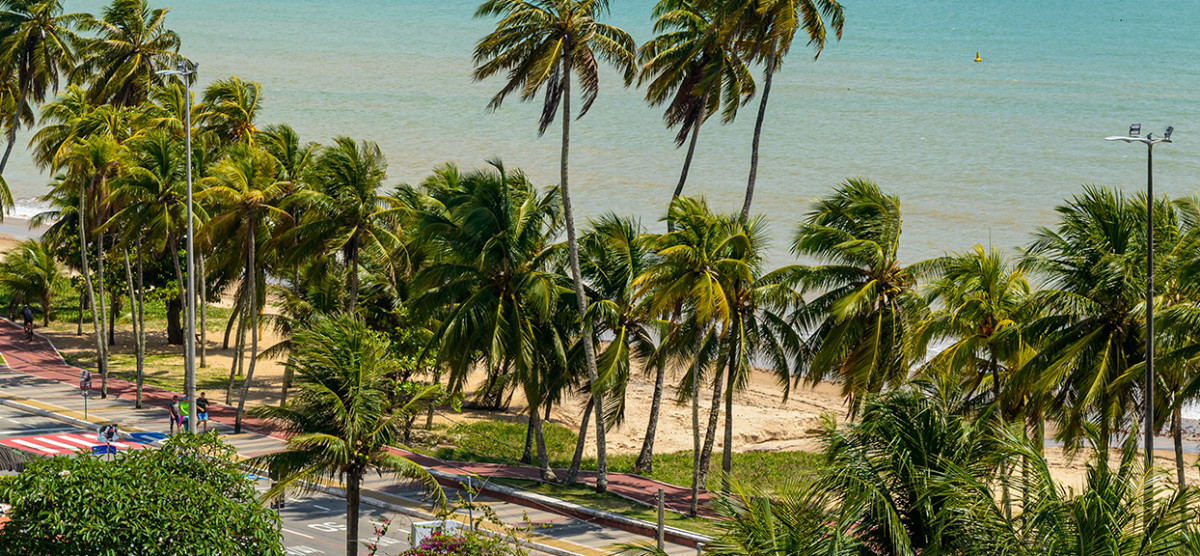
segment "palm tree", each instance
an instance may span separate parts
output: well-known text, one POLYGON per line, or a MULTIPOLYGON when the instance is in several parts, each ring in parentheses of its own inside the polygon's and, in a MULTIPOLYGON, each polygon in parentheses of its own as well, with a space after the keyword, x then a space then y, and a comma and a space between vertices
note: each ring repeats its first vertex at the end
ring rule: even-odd
POLYGON ((612 63, 622 73, 626 85, 631 83, 635 74, 635 46, 631 37, 619 28, 597 22, 596 17, 607 13, 607 0, 486 0, 476 11, 476 17, 501 16, 496 29, 477 44, 474 56, 476 67, 473 78, 481 80, 501 72, 507 73, 508 81, 489 103, 491 109, 498 108, 508 94, 520 89, 522 100, 530 100, 544 88, 547 92, 539 122, 539 135, 545 131, 557 115, 558 107, 562 105, 562 134, 559 190, 563 206, 571 272, 580 320, 584 322, 583 341, 586 367, 593 392, 597 442, 597 492, 604 493, 607 488, 606 447, 602 415, 603 399, 598 387, 596 360, 585 316, 588 303, 580 270, 578 248, 568 179, 571 109, 571 76, 577 75, 582 89, 583 103, 577 118, 588 112, 599 91, 599 68, 597 57, 612 63))
POLYGON ((211 202, 219 211, 202 228, 201 235, 210 238, 230 238, 233 256, 243 257, 242 286, 241 291, 243 318, 248 319, 252 345, 251 353, 235 419, 235 431, 240 432, 242 413, 252 380, 258 353, 258 317, 261 306, 257 287, 263 280, 262 265, 265 238, 274 229, 273 222, 286 221, 290 216, 278 206, 284 184, 278 181, 277 161, 264 150, 243 145, 237 145, 230 149, 225 158, 214 166, 209 177, 204 178, 205 189, 198 194, 200 202, 211 202))
POLYGON ((101 396, 107 397, 107 346, 104 322, 104 284, 103 277, 104 255, 104 233, 99 227, 109 219, 108 208, 100 204, 106 198, 110 181, 119 176, 126 166, 128 154, 126 149, 108 135, 97 135, 78 142, 68 152, 66 159, 69 174, 59 186, 79 188, 79 208, 77 212, 81 225, 77 225, 83 277, 87 288, 89 304, 93 309, 92 313, 97 345, 98 367, 102 377, 101 396), (93 288, 87 253, 87 237, 98 231, 96 242, 97 255, 98 287, 93 288))
POLYGON ((831 376, 840 381, 853 418, 867 394, 898 386, 907 380, 911 365, 923 353, 918 353, 915 332, 926 312, 926 305, 915 289, 916 281, 929 265, 902 266, 897 258, 901 231, 901 212, 898 198, 883 193, 873 181, 852 179, 842 183, 832 195, 817 202, 795 232, 791 251, 798 256, 814 258, 826 264, 811 266, 800 265, 779 270, 780 279, 821 293, 795 313, 797 326, 812 333, 798 362, 797 377, 806 376, 812 385, 831 376))
POLYGON ((224 144, 241 143, 253 145, 259 132, 254 123, 261 108, 261 84, 254 81, 244 81, 236 75, 225 79, 215 81, 206 88, 201 109, 206 128, 216 134, 224 144))
POLYGON ((96 36, 81 41, 78 53, 78 62, 70 71, 69 82, 78 85, 87 84, 89 98, 93 104, 110 104, 120 107, 131 107, 146 101, 152 90, 165 85, 166 78, 156 72, 163 69, 173 69, 176 61, 186 61, 178 53, 181 38, 173 31, 165 27, 166 9, 151 9, 145 0, 115 0, 103 10, 101 18, 89 17, 80 22, 79 28, 96 36))
MULTIPOLYGON (((699 422, 699 393, 704 369, 712 358, 711 349, 705 349, 716 326, 728 323, 732 313, 721 270, 737 264, 726 259, 730 228, 711 212, 703 199, 680 197, 674 200, 667 217, 674 222, 674 231, 659 237, 656 243, 658 262, 636 280, 649 301, 650 313, 678 315, 683 319, 673 325, 665 341, 674 344, 670 349, 691 361, 690 371, 684 378, 680 394, 690 393, 692 408, 693 448, 693 469, 691 515, 698 513, 698 496, 702 483, 700 427, 699 422)), ((715 417, 710 415, 710 421, 715 426, 715 417)))
POLYGON ((1026 254, 1024 264, 1043 280, 1046 288, 1038 292, 1035 302, 1046 315, 1031 324, 1031 335, 1040 339, 1039 352, 1016 377, 1020 381, 1036 381, 1046 390, 1054 392, 1051 410, 1057 424, 1056 437, 1072 450, 1085 438, 1085 423, 1093 423, 1099 430, 1096 449, 1106 458, 1111 435, 1133 418, 1135 385, 1129 369, 1144 359, 1144 308, 1143 301, 1145 242, 1143 230, 1145 209, 1117 192, 1090 186, 1056 209, 1061 219, 1056 229, 1040 228, 1026 254))
POLYGON ((750 168, 745 199, 741 214, 742 219, 749 217, 757 174, 759 143, 773 77, 782 59, 789 51, 797 31, 803 31, 808 37, 808 45, 814 48, 814 60, 819 56, 826 42, 827 27, 831 27, 837 39, 841 39, 844 23, 842 5, 836 0, 732 0, 728 2, 717 2, 721 7, 721 19, 734 27, 733 32, 738 35, 736 41, 741 45, 747 58, 765 63, 762 93, 752 139, 750 168))
MULTIPOLYGON (((78 39, 73 30, 82 22, 84 15, 76 13, 63 14, 61 0, 3 0, 0 4, 0 65, 16 76, 16 99, 8 127, 8 141, 4 155, 0 162, 0 175, 2 175, 14 145, 17 131, 28 97, 40 105, 45 99, 47 92, 57 93, 60 73, 72 70, 74 63, 73 46, 78 39)), ((3 194, 8 195, 6 185, 3 194)))
POLYGON ((677 147, 689 142, 679 181, 672 195, 672 200, 682 194, 694 153, 701 125, 713 114, 721 109, 723 123, 731 122, 736 116, 738 108, 754 97, 755 83, 743 59, 736 53, 730 29, 714 24, 717 13, 711 4, 702 6, 692 0, 661 0, 654 8, 656 36, 641 46, 638 53, 641 66, 638 83, 649 81, 646 99, 652 106, 666 104, 664 119, 669 129, 679 125, 680 129, 675 139, 677 147))
MULTIPOLYGON (((791 362, 800 352, 802 341, 789 319, 791 311, 803 305, 801 297, 786 278, 787 273, 764 273, 762 267, 767 247, 764 221, 761 216, 749 220, 728 218, 730 230, 728 265, 723 271, 731 317, 725 328, 726 388, 724 393, 725 415, 722 460, 722 489, 728 493, 732 461, 733 425, 733 394, 747 387, 756 362, 766 362, 769 370, 774 373, 783 391, 783 400, 790 394, 791 362)), ((702 471, 708 467, 702 462, 702 471)))
POLYGON ((35 299, 40 303, 43 314, 43 325, 48 326, 52 300, 65 281, 60 264, 44 242, 31 239, 22 241, 12 250, 5 253, 3 263, 0 263, 0 286, 21 296, 27 302, 35 299))
POLYGON ((529 407, 531 433, 537 435, 539 400, 546 391, 534 382, 542 380, 539 336, 558 333, 551 325, 561 299, 569 292, 563 276, 554 270, 553 236, 561 229, 555 191, 539 192, 521 172, 509 172, 496 160, 492 171, 480 170, 461 175, 454 166, 444 166, 420 186, 427 200, 416 223, 425 247, 432 253, 432 261, 414 277, 414 288, 422 293, 413 301, 421 316, 445 312, 429 343, 437 349, 438 362, 448 367, 450 392, 461 392, 468 373, 479 364, 488 375, 481 397, 491 405, 499 405, 507 386, 524 378, 529 407))
POLYGON ((41 127, 30 141, 34 162, 42 169, 57 170, 61 168, 66 152, 77 138, 92 134, 81 129, 86 118, 96 109, 86 98, 86 92, 77 86, 70 85, 54 101, 44 104, 41 108, 41 127))
POLYGON ((418 465, 389 451, 387 446, 400 446, 404 418, 413 411, 407 407, 392 407, 389 396, 389 375, 397 364, 389 342, 352 315, 337 314, 315 320, 309 328, 297 332, 296 351, 288 364, 293 367, 298 378, 297 391, 293 400, 279 407, 263 405, 252 410, 252 415, 279 423, 290 436, 284 451, 258 456, 254 461, 265 465, 278 481, 263 497, 279 498, 289 486, 311 484, 323 479, 330 480, 343 479, 346 487, 347 556, 358 555, 360 494, 363 480, 368 471, 391 472, 422 481, 432 489, 436 500, 443 501, 444 495, 431 475, 418 465))
MULTIPOLYGON (((398 209, 389 197, 378 194, 378 190, 386 176, 387 164, 377 144, 371 141, 356 141, 348 137, 337 137, 331 147, 321 149, 311 166, 307 178, 315 193, 306 199, 305 221, 294 233, 301 243, 310 242, 322 246, 323 250, 341 251, 349 278, 350 294, 347 300, 347 311, 353 311, 357 302, 359 282, 359 264, 364 251, 381 256, 391 253, 391 248, 399 243, 388 221, 396 216, 398 209)), ((389 264, 389 271, 395 272, 393 265, 389 264)))
MULTIPOLYGON (((664 388, 666 365, 663 354, 659 352, 656 340, 665 329, 664 322, 650 312, 635 281, 655 263, 653 246, 656 236, 646 234, 639 221, 609 213, 592 222, 591 230, 583 234, 580 240, 581 270, 598 297, 588 310, 595 330, 611 333, 613 338, 598 356, 598 381, 611 396, 608 400, 611 406, 605 409, 606 423, 610 426, 623 420, 626 397, 625 391, 630 369, 635 361, 642 361, 644 373, 654 373, 655 383, 647 429, 639 455, 634 465, 634 473, 647 473, 653 469, 653 448, 664 388)), ((590 416, 585 413, 581 430, 585 429, 590 416)))
MULTIPOLYGON (((971 251, 945 258, 937 263, 939 275, 929 286, 926 297, 928 304, 941 304, 920 327, 921 343, 931 340, 950 342, 926 363, 925 368, 946 368, 968 384, 972 393, 981 385, 990 381, 991 402, 997 407, 995 413, 1004 423, 1011 412, 1011 403, 1002 403, 1002 393, 1008 392, 1008 399, 1026 397, 1009 389, 1008 380, 1029 357, 1031 350, 1021 331, 1036 315, 1030 302, 1031 288, 1023 269, 1015 267, 994 249, 986 250, 978 243, 971 251)), ((1011 517, 1011 506, 1007 480, 1002 482, 1002 499, 1006 515, 1011 517)), ((1006 462, 1001 462, 1000 475, 1006 475, 1006 462)))

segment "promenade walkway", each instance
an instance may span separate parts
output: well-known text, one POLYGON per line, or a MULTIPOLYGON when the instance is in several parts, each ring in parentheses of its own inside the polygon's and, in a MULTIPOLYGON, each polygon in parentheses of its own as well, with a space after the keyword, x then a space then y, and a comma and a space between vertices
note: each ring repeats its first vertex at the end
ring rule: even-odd
MULTIPOLYGON (((49 340, 39 334, 31 341, 25 340, 21 326, 0 318, 0 354, 7 365, 8 372, 0 371, 0 398, 22 402, 45 411, 81 418, 84 401, 79 389, 80 369, 66 363, 49 340)), ((107 382, 108 399, 101 399, 102 380, 98 373, 93 373, 88 420, 94 423, 117 422, 126 430, 135 429, 166 433, 168 426, 167 406, 177 393, 149 386, 142 388, 142 409, 133 409, 137 385, 111 376, 107 382)), ((236 409, 225 404, 209 403, 210 428, 218 430, 246 458, 282 449, 286 437, 268 423, 243 415, 243 434, 232 435, 236 409)), ((609 473, 609 491, 616 495, 652 506, 659 488, 664 490, 665 505, 672 511, 686 512, 690 504, 690 489, 630 474, 609 473)), ((535 467, 447 461, 398 449, 392 450, 431 470, 449 476, 477 476, 482 479, 503 478, 538 480, 540 475, 535 467)), ((616 522, 608 522, 590 513, 584 514, 521 499, 514 500, 495 492, 487 492, 491 496, 499 496, 506 501, 561 515, 566 518, 543 517, 542 521, 555 521, 565 525, 573 519, 612 529, 580 544, 586 546, 612 546, 619 543, 646 541, 645 530, 633 535, 627 532, 635 527, 616 522)), ((365 487, 384 493, 402 491, 405 486, 395 484, 395 478, 372 479, 365 487)), ((668 545, 668 554, 695 554, 694 541, 684 538, 674 537, 687 545, 668 545)), ((595 472, 583 471, 579 477, 580 482, 595 485, 595 472)), ((701 503, 706 505, 709 499, 708 493, 702 493, 701 503)), ((566 470, 557 470, 558 476, 564 476, 566 470)))

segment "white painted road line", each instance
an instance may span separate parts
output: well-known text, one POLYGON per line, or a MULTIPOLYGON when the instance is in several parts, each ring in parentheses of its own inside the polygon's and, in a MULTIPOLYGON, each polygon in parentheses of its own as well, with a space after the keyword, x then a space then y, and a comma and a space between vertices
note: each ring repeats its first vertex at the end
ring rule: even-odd
POLYGON ((56 455, 59 454, 59 451, 49 449, 37 444, 21 439, 13 439, 13 442, 47 453, 56 455))
POLYGON ((314 537, 284 528, 281 528, 282 531, 299 536, 310 539, 315 539, 314 537))
POLYGON ((326 511, 331 511, 330 508, 325 507, 314 503, 313 506, 321 510, 326 511))

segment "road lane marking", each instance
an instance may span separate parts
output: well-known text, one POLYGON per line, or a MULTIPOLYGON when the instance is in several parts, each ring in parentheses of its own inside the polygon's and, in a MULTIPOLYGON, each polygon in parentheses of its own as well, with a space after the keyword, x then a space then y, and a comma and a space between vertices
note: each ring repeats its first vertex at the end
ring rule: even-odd
POLYGON ((76 437, 70 436, 60 435, 55 438, 57 438, 65 441, 72 442, 82 445, 89 448, 101 445, 99 444, 85 441, 76 437))
POLYGON ((59 454, 59 451, 49 449, 37 444, 20 439, 13 439, 12 441, 34 449, 39 450, 43 452, 56 455, 59 454))
POLYGON ((331 511, 330 508, 325 507, 314 503, 313 506, 321 510, 326 511, 331 511))
POLYGON ((306 538, 316 540, 314 537, 305 534, 290 530, 286 528, 281 528, 282 531, 296 535, 306 538))

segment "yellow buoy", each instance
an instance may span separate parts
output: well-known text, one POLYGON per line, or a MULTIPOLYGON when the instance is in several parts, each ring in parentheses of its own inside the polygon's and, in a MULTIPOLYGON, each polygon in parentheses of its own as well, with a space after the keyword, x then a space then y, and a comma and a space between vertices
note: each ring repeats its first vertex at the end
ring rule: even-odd
POLYGON ((974 60, 974 62, 981 62, 982 60, 978 51, 977 50, 976 56, 974 60))

